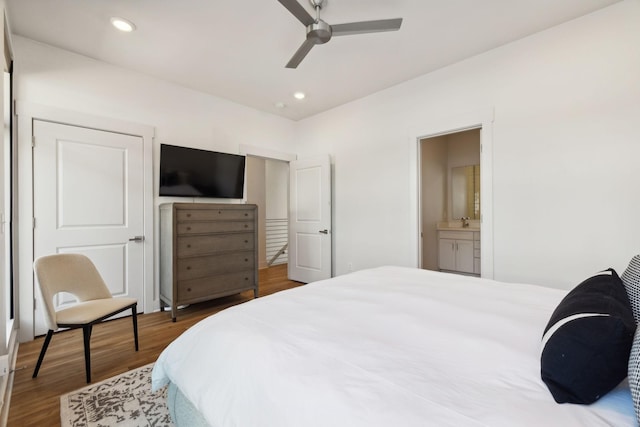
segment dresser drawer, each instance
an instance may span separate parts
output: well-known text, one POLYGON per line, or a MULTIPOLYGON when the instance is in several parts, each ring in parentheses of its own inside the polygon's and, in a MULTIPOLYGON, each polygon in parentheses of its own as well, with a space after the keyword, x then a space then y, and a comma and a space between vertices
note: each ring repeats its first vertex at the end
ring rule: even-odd
POLYGON ((250 231, 254 231, 254 220, 249 221, 232 221, 210 222, 183 222, 177 224, 177 234, 179 235, 201 234, 210 233, 231 232, 250 231))
POLYGON ((255 264, 253 251, 245 251, 243 252, 232 252, 215 255, 178 259, 177 272, 177 280, 180 281, 205 277, 211 275, 223 274, 253 269, 255 264))
POLYGON ((254 211, 247 209, 179 209, 176 213, 176 218, 178 223, 188 221, 206 221, 229 220, 250 220, 254 219, 254 211))
POLYGON ((201 255, 212 254, 222 252, 245 250, 252 250, 254 247, 254 233, 239 233, 237 234, 204 235, 190 236, 179 236, 177 239, 177 254, 178 258, 201 255))
POLYGON ((246 270, 246 271, 196 279, 179 281, 177 286, 178 300, 186 302, 206 298, 213 295, 234 293, 232 292, 236 290, 247 289, 254 286, 254 270, 246 270))

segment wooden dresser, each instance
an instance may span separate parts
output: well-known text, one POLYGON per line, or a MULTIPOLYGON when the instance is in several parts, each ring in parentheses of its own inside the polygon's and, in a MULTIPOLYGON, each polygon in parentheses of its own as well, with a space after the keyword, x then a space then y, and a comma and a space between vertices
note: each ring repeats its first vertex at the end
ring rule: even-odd
POLYGON ((165 303, 171 307, 171 320, 176 321, 178 306, 208 300, 249 290, 254 290, 254 297, 258 296, 258 246, 257 206, 248 204, 169 203, 160 205, 160 301, 163 311, 165 303))

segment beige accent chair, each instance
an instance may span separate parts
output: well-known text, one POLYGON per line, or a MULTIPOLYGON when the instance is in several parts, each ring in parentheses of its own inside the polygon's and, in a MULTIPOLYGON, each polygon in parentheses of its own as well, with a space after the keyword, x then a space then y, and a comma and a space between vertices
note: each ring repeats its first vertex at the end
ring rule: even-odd
POLYGON ((83 254, 64 254, 47 255, 39 258, 34 263, 35 275, 40 288, 44 303, 44 316, 48 329, 32 378, 36 378, 48 346, 54 332, 59 328, 83 328, 85 364, 87 384, 91 382, 90 349, 90 339, 93 325, 123 311, 131 309, 135 344, 135 350, 138 351, 137 310, 137 300, 133 298, 113 298, 104 281, 91 260, 83 254), (60 292, 66 292, 75 296, 78 302, 69 307, 56 311, 54 304, 54 296, 60 292))

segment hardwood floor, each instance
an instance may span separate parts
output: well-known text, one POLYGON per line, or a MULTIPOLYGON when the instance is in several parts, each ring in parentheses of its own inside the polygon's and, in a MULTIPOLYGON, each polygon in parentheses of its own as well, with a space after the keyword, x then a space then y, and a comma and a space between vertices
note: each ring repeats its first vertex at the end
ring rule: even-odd
MULTIPOLYGON (((60 426, 59 396, 87 385, 85 376, 81 329, 57 333, 53 337, 37 378, 31 378, 43 341, 43 336, 31 342, 20 344, 18 354, 9 414, 8 426, 60 426)), ((110 321, 94 326, 91 343, 92 381, 98 382, 113 376, 155 361, 163 349, 180 334, 200 320, 227 307, 251 300, 253 292, 249 291, 237 295, 189 306, 179 311, 177 323, 171 322, 169 311, 146 314, 138 316, 139 332, 139 352, 134 351, 132 326, 130 317, 110 321)), ((259 294, 263 296, 301 285, 287 279, 287 264, 260 270, 259 283, 259 294)))

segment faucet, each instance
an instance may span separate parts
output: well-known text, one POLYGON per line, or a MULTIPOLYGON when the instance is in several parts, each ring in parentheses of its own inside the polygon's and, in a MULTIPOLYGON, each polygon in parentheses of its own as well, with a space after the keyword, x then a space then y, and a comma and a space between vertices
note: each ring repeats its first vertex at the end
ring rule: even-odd
POLYGON ((469 217, 461 217, 462 225, 463 228, 469 227, 469 217))

